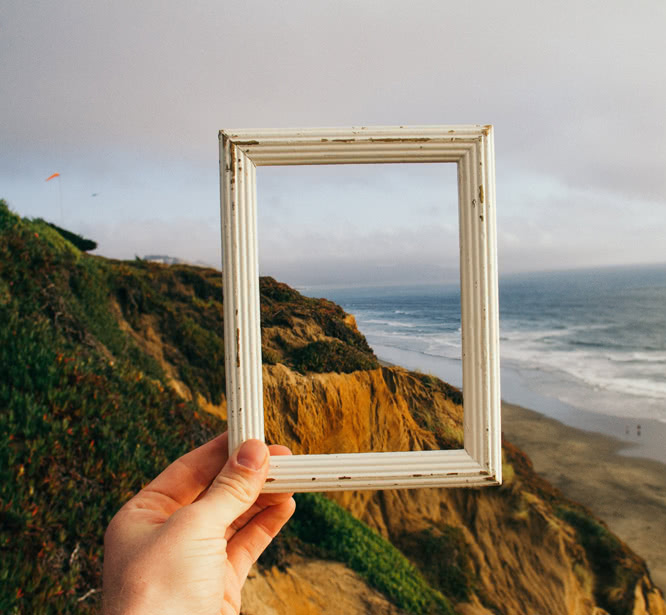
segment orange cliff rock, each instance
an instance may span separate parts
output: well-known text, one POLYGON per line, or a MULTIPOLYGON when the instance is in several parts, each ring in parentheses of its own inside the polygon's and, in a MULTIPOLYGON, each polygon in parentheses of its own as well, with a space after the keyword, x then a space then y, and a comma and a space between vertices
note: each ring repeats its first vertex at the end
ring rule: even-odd
MULTIPOLYGON (((273 442, 288 442, 295 454, 326 453, 352 453, 378 451, 432 450, 441 448, 434 433, 418 423, 410 408, 423 386, 415 376, 400 368, 386 368, 342 374, 335 373, 304 375, 292 371, 284 365, 264 367, 264 397, 267 439, 273 442)), ((432 403, 437 405, 437 414, 449 420, 451 436, 462 437, 461 414, 455 404, 441 393, 432 399, 432 403)))
MULTIPOLYGON (((505 444, 505 482, 502 487, 482 489, 434 489, 342 492, 329 495, 391 542, 424 568, 422 536, 437 535, 454 528, 461 533, 476 585, 475 592, 455 608, 465 615, 499 612, 508 615, 530 613, 601 615, 594 587, 600 582, 574 528, 557 515, 558 508, 570 504, 561 494, 533 473, 529 460, 514 447, 505 444)), ((264 367, 264 388, 267 440, 288 444, 296 454, 431 449, 449 445, 457 448, 462 437, 462 407, 454 401, 456 390, 432 378, 394 367, 343 374, 299 374, 282 365, 264 367)), ((620 542, 624 566, 638 581, 632 586, 618 586, 609 590, 631 615, 666 615, 666 606, 660 593, 650 582, 644 563, 620 542)))

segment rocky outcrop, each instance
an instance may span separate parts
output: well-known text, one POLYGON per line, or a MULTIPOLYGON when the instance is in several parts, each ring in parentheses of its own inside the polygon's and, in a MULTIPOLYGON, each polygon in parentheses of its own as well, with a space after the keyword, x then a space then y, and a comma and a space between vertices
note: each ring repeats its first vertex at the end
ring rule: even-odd
POLYGON ((355 573, 341 563, 295 556, 285 569, 274 567, 259 572, 255 570, 250 575, 243 590, 241 615, 282 615, 288 613, 292 615, 363 615, 371 613, 375 615, 405 615, 403 611, 392 604, 379 592, 371 588, 355 573))
MULTIPOLYGON (((455 578, 454 569, 436 564, 437 557, 459 560, 461 590, 456 610, 462 613, 534 613, 591 615, 606 612, 663 614, 665 605, 660 593, 651 583, 643 562, 613 536, 607 566, 617 572, 601 578, 578 530, 569 520, 573 514, 588 515, 535 475, 527 458, 514 447, 505 444, 505 482, 500 488, 474 489, 430 489, 334 493, 330 496, 397 546, 419 567, 435 586, 445 589, 455 578), (428 550, 441 548, 434 558, 428 550)), ((322 453, 414 450, 459 445, 462 434, 462 408, 458 391, 434 379, 393 367, 349 374, 298 374, 281 365, 264 368, 264 381, 267 437, 271 441, 287 443, 295 453, 322 453)), ((590 531, 608 532, 597 520, 590 521, 590 531)))

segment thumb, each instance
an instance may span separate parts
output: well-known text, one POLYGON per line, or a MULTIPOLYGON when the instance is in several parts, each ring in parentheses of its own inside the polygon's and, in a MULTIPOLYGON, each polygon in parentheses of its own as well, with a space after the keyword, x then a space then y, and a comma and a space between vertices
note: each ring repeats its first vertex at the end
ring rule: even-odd
POLYGON ((216 524, 223 526, 225 530, 241 515, 251 507, 259 495, 267 477, 269 466, 269 449, 261 440, 252 439, 246 441, 232 454, 223 468, 214 480, 205 496, 196 504, 199 509, 216 524))

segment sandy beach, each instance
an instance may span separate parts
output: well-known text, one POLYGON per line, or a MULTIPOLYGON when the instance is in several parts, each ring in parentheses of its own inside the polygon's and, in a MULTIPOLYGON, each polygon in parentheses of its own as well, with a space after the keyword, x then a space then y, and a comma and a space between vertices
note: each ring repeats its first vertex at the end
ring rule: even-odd
POLYGON ((587 506, 608 525, 611 530, 646 560, 653 580, 666 593, 666 465, 651 459, 628 456, 625 443, 608 436, 571 427, 533 411, 511 404, 503 403, 503 431, 506 438, 529 455, 537 472, 561 490, 566 496, 587 506))

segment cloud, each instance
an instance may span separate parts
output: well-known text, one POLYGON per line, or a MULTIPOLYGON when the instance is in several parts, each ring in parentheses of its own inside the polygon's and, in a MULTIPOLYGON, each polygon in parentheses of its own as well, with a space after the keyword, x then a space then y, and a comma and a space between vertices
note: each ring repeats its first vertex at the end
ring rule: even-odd
MULTIPOLYGON (((521 245, 538 266, 558 267, 564 252, 589 263, 609 256, 608 246, 618 242, 628 224, 642 239, 625 246, 624 257, 635 260, 655 257, 654 245, 663 233, 663 218, 651 211, 666 206, 666 126, 661 119, 666 103, 666 82, 663 78, 665 3, 608 1, 537 3, 526 0, 456 4, 427 0, 413 4, 396 1, 315 3, 297 0, 235 3, 207 0, 187 5, 177 1, 92 3, 80 0, 55 3, 9 1, 3 4, 0 77, 7 94, 0 99, 0 188, 21 212, 38 210, 47 196, 34 178, 64 168, 70 188, 67 205, 70 219, 82 225, 90 216, 89 192, 116 192, 97 222, 107 228, 129 226, 137 219, 162 221, 164 241, 144 236, 147 247, 167 242, 168 231, 184 206, 183 220, 204 221, 217 212, 217 132, 219 128, 378 124, 494 123, 495 127, 499 211, 511 212, 506 237, 521 237, 521 244, 509 241, 502 248, 519 262, 521 245), (576 231, 579 214, 605 201, 612 204, 602 223, 584 226, 597 229, 593 237, 576 231), (534 202, 544 214, 534 227, 534 202), (533 230, 551 226, 550 234, 533 230), (161 189, 151 190, 158 176, 161 189)), ((110 235, 107 244, 119 253, 132 249, 110 235)), ((173 245, 191 251, 179 237, 173 245)), ((429 202, 418 210, 427 218, 429 202)), ((360 214, 349 223, 365 224, 360 214)), ((285 212, 293 204, 283 197, 285 212)), ((211 241, 206 252, 215 255, 211 241)))

